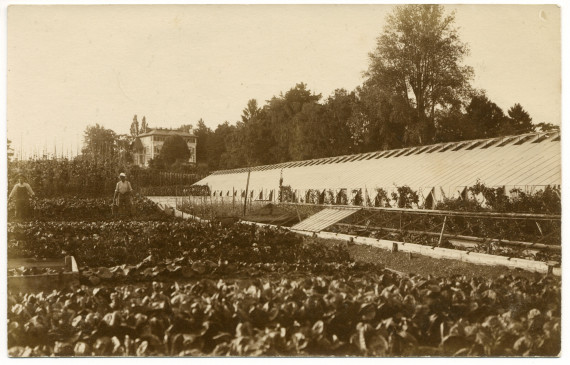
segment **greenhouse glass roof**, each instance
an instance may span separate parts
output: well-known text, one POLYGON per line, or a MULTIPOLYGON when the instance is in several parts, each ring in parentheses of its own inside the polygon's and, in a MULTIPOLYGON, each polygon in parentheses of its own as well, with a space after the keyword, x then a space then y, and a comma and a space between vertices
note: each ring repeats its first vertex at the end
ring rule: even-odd
POLYGON ((479 181, 488 186, 532 186, 561 185, 561 149, 559 132, 537 133, 478 140, 444 143, 434 145, 365 153, 236 169, 216 171, 198 182, 197 185, 208 185, 212 191, 245 190, 247 180, 248 170, 251 170, 249 185, 249 191, 271 190, 278 189, 280 178, 283 178, 283 186, 289 185, 293 189, 355 189, 363 188, 370 189, 383 188, 389 191, 398 186, 406 185, 415 190, 434 189, 454 195, 464 187, 471 186, 479 181))

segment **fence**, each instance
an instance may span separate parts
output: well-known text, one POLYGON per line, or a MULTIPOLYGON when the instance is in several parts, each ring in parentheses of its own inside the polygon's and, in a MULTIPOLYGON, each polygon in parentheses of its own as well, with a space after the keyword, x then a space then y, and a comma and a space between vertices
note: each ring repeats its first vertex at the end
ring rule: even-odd
POLYGON ((133 170, 129 179, 139 187, 149 187, 172 186, 190 186, 204 177, 200 174, 181 173, 150 170, 144 170, 133 170))
MULTIPOLYGON (((560 252, 561 248, 561 215, 487 212, 470 212, 389 208, 364 207, 356 213, 326 229, 335 232, 369 236, 379 239, 393 239, 406 242, 406 237, 413 238, 416 242, 419 238, 440 246, 442 239, 456 239, 484 243, 496 241, 512 246, 560 252)), ((291 203, 284 203, 280 205, 304 211, 305 216, 311 215, 328 206, 322 205, 291 203)))
POLYGON ((163 186, 153 186, 141 187, 136 190, 141 194, 147 196, 173 196, 177 197, 182 196, 209 196, 209 190, 207 186, 193 185, 165 185, 163 186))
POLYGON ((241 217, 245 214, 249 214, 254 210, 262 207, 272 202, 271 201, 263 200, 247 199, 247 204, 244 197, 232 196, 234 197, 212 196, 181 196, 175 198, 175 203, 177 208, 185 213, 198 216, 205 219, 211 219, 215 217, 241 217))

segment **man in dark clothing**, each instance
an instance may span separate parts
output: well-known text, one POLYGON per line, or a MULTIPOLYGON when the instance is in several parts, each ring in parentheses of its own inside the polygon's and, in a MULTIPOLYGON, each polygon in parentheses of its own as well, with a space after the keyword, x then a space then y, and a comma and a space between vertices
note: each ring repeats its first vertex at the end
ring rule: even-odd
POLYGON ((24 182, 24 177, 21 173, 18 176, 18 182, 13 188, 9 196, 8 200, 14 198, 15 206, 15 219, 21 220, 29 218, 30 206, 30 198, 36 196, 28 183, 24 182))

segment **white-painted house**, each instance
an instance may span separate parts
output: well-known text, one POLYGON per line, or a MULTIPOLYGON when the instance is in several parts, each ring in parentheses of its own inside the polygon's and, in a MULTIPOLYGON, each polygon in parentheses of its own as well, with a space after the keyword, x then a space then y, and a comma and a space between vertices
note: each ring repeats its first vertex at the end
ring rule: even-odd
POLYGON ((155 128, 145 133, 139 134, 136 138, 134 145, 134 163, 139 166, 148 166, 150 160, 158 156, 166 139, 171 136, 178 135, 184 139, 190 152, 189 163, 196 164, 196 155, 197 137, 190 133, 178 131, 176 130, 155 128))

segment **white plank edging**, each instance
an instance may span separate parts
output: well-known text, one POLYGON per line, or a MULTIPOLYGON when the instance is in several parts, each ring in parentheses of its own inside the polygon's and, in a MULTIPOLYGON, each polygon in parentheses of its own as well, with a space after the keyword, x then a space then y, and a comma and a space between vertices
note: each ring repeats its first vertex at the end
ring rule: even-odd
POLYGON ((152 199, 155 197, 147 197, 148 199, 152 201, 162 210, 166 212, 168 210, 166 209, 171 209, 175 217, 180 217, 184 219, 190 219, 198 221, 204 223, 209 223, 210 221, 211 220, 204 219, 197 216, 182 212, 175 207, 170 206, 168 203, 166 203, 160 199, 152 199))
MULTIPOLYGON (((511 258, 504 256, 493 255, 482 253, 471 252, 454 249, 442 248, 416 244, 377 239, 368 237, 357 236, 323 231, 316 233, 308 231, 303 231, 293 230, 286 227, 281 227, 300 234, 317 237, 325 239, 332 239, 352 242, 358 244, 363 244, 387 250, 391 250, 396 243, 398 251, 414 253, 438 259, 452 259, 474 264, 487 265, 498 265, 508 267, 513 269, 517 268, 540 273, 545 274, 550 271, 554 275, 561 276, 561 268, 551 268, 548 263, 518 258, 511 258)), ((239 221, 242 223, 277 228, 277 225, 266 224, 247 221, 239 221)))

